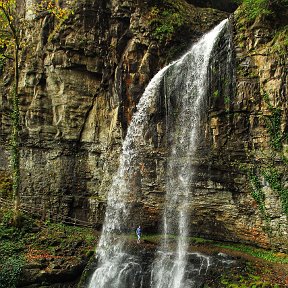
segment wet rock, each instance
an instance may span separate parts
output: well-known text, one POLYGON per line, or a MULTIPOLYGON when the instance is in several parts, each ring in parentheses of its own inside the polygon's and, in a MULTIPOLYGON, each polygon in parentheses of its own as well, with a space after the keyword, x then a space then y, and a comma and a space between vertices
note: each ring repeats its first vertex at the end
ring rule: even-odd
POLYGON ((88 260, 83 261, 73 264, 67 264, 63 265, 64 263, 58 259, 46 261, 46 267, 43 267, 43 265, 32 264, 25 266, 19 282, 17 287, 64 287, 66 288, 71 287, 75 287, 86 265, 88 260))

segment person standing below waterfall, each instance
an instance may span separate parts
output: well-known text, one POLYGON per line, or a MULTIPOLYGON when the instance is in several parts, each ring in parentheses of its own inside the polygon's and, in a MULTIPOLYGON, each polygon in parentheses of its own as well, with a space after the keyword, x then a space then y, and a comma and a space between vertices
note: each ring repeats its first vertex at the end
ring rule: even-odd
POLYGON ((142 230, 141 232, 141 227, 139 224, 139 226, 136 230, 137 239, 137 243, 140 243, 141 234, 142 230))

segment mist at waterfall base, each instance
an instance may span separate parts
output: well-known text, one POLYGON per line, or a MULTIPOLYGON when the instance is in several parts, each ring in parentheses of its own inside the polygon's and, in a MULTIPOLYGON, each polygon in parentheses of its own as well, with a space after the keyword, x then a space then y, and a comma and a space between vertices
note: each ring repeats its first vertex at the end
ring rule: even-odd
POLYGON ((150 82, 143 93, 129 127, 123 144, 118 171, 114 177, 108 196, 107 207, 101 237, 96 252, 97 266, 88 284, 88 288, 131 288, 135 287, 170 288, 177 288, 200 287, 209 269, 218 265, 229 265, 233 263, 223 255, 213 257, 189 251, 187 239, 189 232, 189 202, 193 201, 190 184, 193 178, 193 160, 200 140, 201 124, 205 116, 205 107, 207 91, 207 74, 211 52, 220 32, 228 25, 226 19, 211 31, 203 36, 184 56, 160 70, 150 82), (131 210, 133 202, 137 201, 137 193, 134 183, 140 161, 139 156, 141 147, 145 144, 145 132, 149 126, 149 114, 155 106, 160 95, 161 86, 164 82, 165 88, 165 99, 177 98, 178 115, 173 121, 173 126, 169 122, 169 111, 167 111, 167 131, 169 131, 168 143, 171 150, 167 160, 166 193, 163 226, 164 238, 156 253, 146 251, 141 253, 141 243, 138 247, 138 252, 129 251, 129 246, 123 235, 133 218, 131 210), (177 245, 171 245, 168 236, 172 233, 178 235, 177 245))

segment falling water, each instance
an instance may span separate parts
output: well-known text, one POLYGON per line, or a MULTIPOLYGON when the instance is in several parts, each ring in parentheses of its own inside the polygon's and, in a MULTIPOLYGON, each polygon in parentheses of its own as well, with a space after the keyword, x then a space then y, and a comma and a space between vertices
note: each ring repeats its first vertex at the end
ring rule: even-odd
MULTIPOLYGON (((143 268, 138 258, 130 254, 126 247, 123 233, 128 226, 132 204, 136 199, 133 183, 136 174, 139 169, 139 154, 141 146, 145 145, 144 135, 148 125, 149 115, 151 107, 155 107, 157 99, 160 94, 161 81, 165 81, 167 99, 175 97, 177 101, 178 117, 176 117, 169 142, 172 148, 171 155, 168 161, 167 172, 166 205, 164 219, 164 225, 165 239, 159 252, 159 256, 152 267, 151 286, 159 288, 176 288, 192 287, 188 282, 192 280, 185 277, 185 273, 187 258, 194 255, 187 255, 188 216, 189 184, 193 176, 193 171, 191 167, 193 160, 193 156, 196 150, 200 123, 206 89, 206 78, 209 56, 217 36, 227 21, 223 21, 214 29, 203 37, 182 58, 159 71, 148 85, 140 100, 128 130, 123 144, 118 171, 114 177, 108 196, 107 208, 101 236, 97 250, 97 257, 98 265, 87 288, 122 288, 143 287, 143 268), (168 233, 174 233, 176 228, 179 239, 176 253, 169 248, 168 233), (178 218, 175 222, 175 215, 172 215, 173 211, 177 211, 178 218)), ((198 254, 201 263, 209 266, 209 260, 198 254)))
POLYGON ((131 211, 131 204, 135 198, 133 191, 133 181, 135 174, 139 168, 139 162, 138 155, 141 144, 145 143, 144 136, 148 123, 149 108, 155 106, 161 80, 166 71, 172 64, 170 64, 158 72, 147 86, 137 106, 137 111, 132 120, 128 129, 126 137, 123 144, 119 167, 117 172, 113 179, 112 185, 108 194, 108 201, 102 233, 97 249, 98 267, 94 273, 88 287, 91 288, 112 288, 110 287, 120 288, 133 287, 142 288, 142 269, 136 258, 128 254, 125 250, 125 242, 123 237, 121 237, 121 233, 127 229, 129 216, 131 211))
MULTIPOLYGON (((165 237, 155 262, 152 272, 151 286, 157 288, 176 288, 193 287, 193 280, 189 277, 189 269, 187 269, 188 245, 187 239, 189 231, 189 203, 191 203, 191 183, 194 171, 193 166, 193 162, 200 139, 201 125, 204 116, 207 90, 207 74, 211 51, 218 36, 223 27, 228 22, 226 19, 211 31, 202 37, 197 43, 193 45, 189 52, 186 54, 169 69, 165 75, 166 99, 174 99, 177 112, 173 125, 168 131, 172 131, 169 141, 171 149, 171 154, 168 160, 167 169, 166 194, 166 202, 164 214, 164 231, 165 237), (178 240, 176 249, 169 244, 169 234, 178 234, 178 240)), ((209 267, 209 257, 206 260, 206 267, 209 267)))

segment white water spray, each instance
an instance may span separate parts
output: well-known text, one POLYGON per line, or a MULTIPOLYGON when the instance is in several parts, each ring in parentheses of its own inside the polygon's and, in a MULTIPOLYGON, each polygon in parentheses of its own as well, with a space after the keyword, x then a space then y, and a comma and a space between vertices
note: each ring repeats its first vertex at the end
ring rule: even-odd
POLYGON ((182 58, 169 69, 165 76, 166 91, 168 99, 176 99, 176 107, 178 111, 169 142, 171 149, 171 154, 168 160, 167 169, 166 194, 166 202, 163 221, 165 238, 159 251, 152 272, 151 286, 157 288, 174 288, 195 287, 191 284, 191 280, 187 276, 187 269, 188 243, 187 238, 189 234, 189 203, 191 203, 191 183, 194 171, 193 166, 193 162, 200 138, 201 126, 205 112, 205 108, 207 89, 207 80, 208 66, 212 49, 219 34, 228 20, 225 20, 211 31, 203 36, 182 58), (169 234, 176 234, 178 238, 176 250, 169 242, 169 234))
MULTIPOLYGON (((125 242, 120 234, 127 228, 129 221, 128 221, 131 203, 135 200, 135 195, 133 195, 133 188, 131 184, 135 176, 135 172, 139 169, 138 161, 137 157, 140 144, 145 143, 144 136, 148 123, 149 108, 155 106, 156 96, 159 91, 161 80, 166 71, 172 64, 170 64, 157 73, 147 86, 144 93, 137 106, 137 111, 133 117, 127 132, 123 145, 123 149, 118 170, 113 179, 112 185, 108 194, 108 200, 106 214, 102 232, 98 247, 97 246, 98 267, 94 273, 90 282, 88 288, 134 287, 135 283, 131 277, 137 277, 141 286, 141 267, 133 257, 125 252, 124 246, 125 242)), ((138 284, 137 288, 142 288, 138 284)))
POLYGON ((101 236, 97 250, 98 265, 87 288, 141 288, 143 284, 143 272, 138 260, 125 249, 125 242, 121 235, 128 225, 131 211, 131 203, 137 199, 133 189, 133 181, 135 174, 139 169, 139 161, 138 156, 141 146, 145 144, 144 135, 148 125, 149 108, 155 107, 157 98, 160 92, 160 85, 164 75, 167 94, 166 98, 176 97, 178 102, 179 114, 173 129, 173 136, 170 140, 172 145, 172 152, 168 161, 167 174, 166 205, 164 219, 165 240, 159 252, 159 256, 153 266, 151 286, 159 288, 177 288, 192 287, 193 279, 184 278, 186 268, 188 225, 188 201, 190 192, 189 185, 193 175, 191 169, 191 162, 196 149, 204 94, 206 93, 206 78, 209 56, 218 34, 227 21, 224 21, 192 47, 190 51, 179 60, 167 66, 157 73, 147 87, 137 106, 137 111, 133 117, 123 144, 123 149, 118 170, 113 179, 112 185, 108 195, 107 208, 101 236), (176 251, 170 249, 168 241, 168 234, 175 230, 176 225, 179 238, 176 251), (174 211, 178 211, 177 216, 178 220, 174 223, 173 218, 175 219, 174 211))

